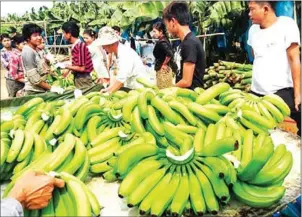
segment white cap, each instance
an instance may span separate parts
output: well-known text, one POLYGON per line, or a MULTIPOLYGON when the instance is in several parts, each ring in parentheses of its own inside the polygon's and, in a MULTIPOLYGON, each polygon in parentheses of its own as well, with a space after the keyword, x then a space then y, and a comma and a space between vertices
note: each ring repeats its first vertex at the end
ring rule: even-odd
POLYGON ((96 45, 99 46, 110 45, 115 43, 119 41, 121 39, 111 27, 104 26, 106 27, 101 28, 98 34, 98 37, 96 41, 95 42, 96 45))

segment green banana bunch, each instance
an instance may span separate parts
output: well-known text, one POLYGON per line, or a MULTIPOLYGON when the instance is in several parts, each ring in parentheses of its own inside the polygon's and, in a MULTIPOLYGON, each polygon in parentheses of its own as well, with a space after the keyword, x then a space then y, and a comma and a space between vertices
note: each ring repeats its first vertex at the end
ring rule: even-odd
POLYGON ((261 187, 256 186, 248 184, 239 181, 234 184, 234 185, 232 189, 237 199, 248 205, 252 207, 261 208, 270 207, 282 198, 285 192, 285 188, 283 186, 261 187))
POLYGON ((39 157, 43 152, 47 152, 47 147, 45 141, 37 134, 33 132, 29 131, 24 131, 18 128, 14 133, 13 137, 9 143, 3 138, 1 138, 1 181, 7 180, 14 175, 19 173, 25 169, 29 165, 39 157))

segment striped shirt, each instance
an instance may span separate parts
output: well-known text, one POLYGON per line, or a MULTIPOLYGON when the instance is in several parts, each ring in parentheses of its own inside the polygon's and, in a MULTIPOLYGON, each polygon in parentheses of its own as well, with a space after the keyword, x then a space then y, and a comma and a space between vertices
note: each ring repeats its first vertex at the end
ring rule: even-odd
POLYGON ((78 41, 72 48, 71 52, 72 56, 72 65, 77 66, 85 66, 85 72, 76 72, 76 71, 73 73, 89 73, 93 71, 93 64, 90 52, 89 52, 88 48, 84 42, 78 41))

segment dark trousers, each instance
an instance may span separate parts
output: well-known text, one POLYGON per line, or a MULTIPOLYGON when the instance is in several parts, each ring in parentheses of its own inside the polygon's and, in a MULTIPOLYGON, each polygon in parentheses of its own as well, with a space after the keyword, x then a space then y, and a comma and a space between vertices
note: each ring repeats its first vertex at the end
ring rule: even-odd
MULTIPOLYGON (((298 131, 297 133, 300 137, 301 135, 301 105, 299 106, 299 110, 298 112, 295 108, 294 97, 294 89, 292 88, 285 88, 276 92, 275 94, 281 97, 286 103, 289 107, 291 111, 291 115, 290 116, 297 124, 298 131)), ((258 96, 264 96, 253 92, 252 93, 258 96)))
POLYGON ((17 92, 22 89, 24 88, 24 83, 17 81, 9 79, 6 79, 6 85, 8 93, 8 96, 11 97, 15 97, 17 92))

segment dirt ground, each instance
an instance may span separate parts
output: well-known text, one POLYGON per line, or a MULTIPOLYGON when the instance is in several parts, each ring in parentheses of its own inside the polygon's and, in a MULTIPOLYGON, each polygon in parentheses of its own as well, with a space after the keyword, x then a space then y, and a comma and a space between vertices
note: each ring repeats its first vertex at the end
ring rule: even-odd
POLYGON ((1 100, 4 99, 8 98, 8 95, 6 87, 5 76, 5 70, 1 68, 1 79, 0 77, 1 81, 1 100))

